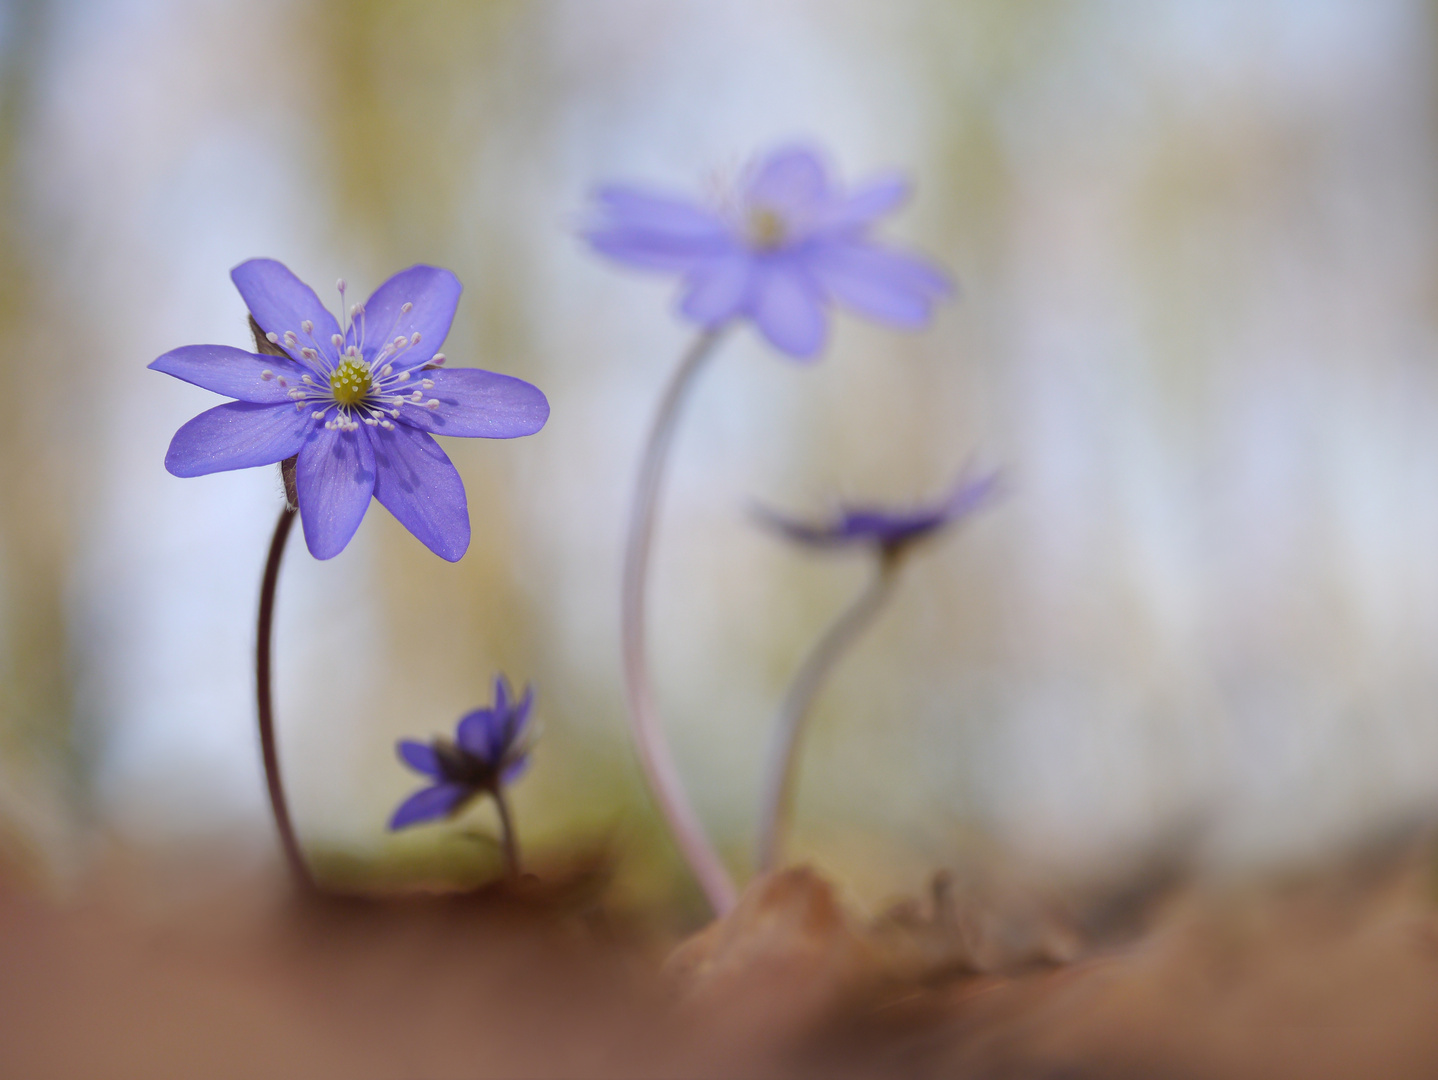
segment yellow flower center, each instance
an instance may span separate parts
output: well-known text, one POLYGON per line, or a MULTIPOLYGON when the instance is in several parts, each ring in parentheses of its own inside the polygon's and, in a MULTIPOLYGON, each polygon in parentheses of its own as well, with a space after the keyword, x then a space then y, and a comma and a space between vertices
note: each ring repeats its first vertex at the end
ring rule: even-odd
POLYGON ((781 216, 773 210, 763 207, 755 207, 750 211, 748 219, 748 234, 752 245, 762 250, 772 250, 782 245, 787 237, 787 230, 785 222, 781 216))
POLYGON ((333 371, 330 376, 330 389, 336 403, 343 407, 352 407, 364 402, 370 394, 373 386, 371 370, 368 364, 358 357, 351 356, 346 358, 333 371))

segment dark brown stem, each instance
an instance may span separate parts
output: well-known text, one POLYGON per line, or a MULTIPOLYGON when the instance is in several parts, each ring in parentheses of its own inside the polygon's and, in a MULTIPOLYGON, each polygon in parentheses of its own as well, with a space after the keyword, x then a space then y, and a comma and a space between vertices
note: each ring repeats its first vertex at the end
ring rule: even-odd
POLYGON ((280 565, 297 510, 287 504, 281 512, 271 542, 265 568, 260 597, 256 658, 256 683, 259 730, 269 800, 287 863, 297 885, 307 893, 317 892, 317 888, 297 842, 285 798, 281 777, 273 722, 271 646, 275 595, 280 565))
POLYGON ((504 794, 502 786, 496 786, 492 792, 496 803, 500 820, 502 839, 507 875, 511 881, 518 880, 520 870, 518 841, 507 799, 504 794))

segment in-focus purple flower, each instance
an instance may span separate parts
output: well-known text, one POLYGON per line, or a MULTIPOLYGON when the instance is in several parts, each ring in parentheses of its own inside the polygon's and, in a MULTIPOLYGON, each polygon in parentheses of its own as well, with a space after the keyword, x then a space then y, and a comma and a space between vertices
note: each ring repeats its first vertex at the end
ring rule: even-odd
POLYGON ((836 185, 821 155, 804 146, 786 146, 769 153, 746 171, 732 196, 710 205, 624 186, 606 186, 597 191, 598 219, 584 234, 598 251, 630 266, 681 274, 685 283, 680 311, 691 321, 711 329, 739 317, 750 317, 773 346, 795 358, 810 358, 821 350, 827 334, 827 308, 832 300, 878 321, 906 329, 925 325, 935 301, 953 295, 953 286, 944 273, 927 262, 876 243, 867 235, 873 223, 906 200, 910 186, 902 176, 882 176, 848 191, 836 185))
POLYGON ((971 515, 991 501, 999 491, 999 474, 995 472, 976 476, 966 470, 943 500, 934 504, 899 510, 888 510, 864 506, 841 507, 835 517, 827 521, 813 523, 796 520, 760 506, 755 511, 760 519, 794 541, 810 546, 824 548, 868 545, 888 556, 897 555, 911 544, 971 515))
MULTIPOLYGON (((418 264, 389 278, 368 300, 345 311, 343 328, 310 288, 276 260, 254 259, 237 266, 230 274, 256 323, 282 355, 260 355, 221 345, 189 345, 161 355, 149 367, 235 399, 197 416, 177 431, 164 461, 171 474, 186 477, 276 463, 297 455, 295 479, 307 547, 317 559, 330 559, 348 545, 373 496, 428 548, 449 561, 459 560, 469 546, 470 530, 465 492, 459 475, 432 434, 505 439, 531 434, 543 427, 550 409, 544 394, 524 380, 473 368, 441 369, 445 358, 436 351, 449 333, 462 286, 448 270, 418 264)), ((338 285, 343 308, 344 281, 338 285)))
POLYGON ((475 798, 485 794, 497 795, 501 786, 511 784, 522 774, 528 763, 529 742, 525 737, 534 696, 532 687, 527 687, 522 697, 516 700, 502 675, 495 680, 495 702, 492 707, 476 709, 459 719, 454 740, 438 736, 428 743, 402 739, 397 745, 398 756, 405 764, 434 781, 404 801, 394 813, 388 826, 392 830, 456 815, 475 798))

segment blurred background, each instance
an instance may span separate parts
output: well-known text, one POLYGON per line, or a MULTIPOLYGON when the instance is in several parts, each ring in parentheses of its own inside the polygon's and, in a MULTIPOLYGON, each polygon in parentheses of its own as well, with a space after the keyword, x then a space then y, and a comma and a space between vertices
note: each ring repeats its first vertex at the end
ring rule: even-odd
MULTIPOLYGON (((1207 866, 1271 865, 1314 856, 1438 807, 1438 133, 1434 74, 1438 5, 1415 0, 1103 3, 590 0, 422 4, 200 0, 2 1, 0 8, 0 361, 9 402, 0 438, 0 860, 62 887, 111 850, 275 853, 254 731, 251 670, 257 581, 282 490, 270 468, 179 481, 161 465, 172 432, 219 398, 144 367, 182 343, 247 344, 245 311, 227 271, 253 255, 280 258, 324 296, 339 275, 359 298, 414 261, 451 267, 467 286, 446 355, 533 381, 551 398, 549 427, 518 442, 447 441, 468 490, 475 541, 458 565, 435 558, 376 505, 343 555, 319 564, 295 541, 280 581, 277 712, 287 784, 300 833, 330 875, 363 883, 489 872, 498 857, 455 826, 386 835, 386 816, 418 781, 394 760, 394 739, 437 735, 486 698, 495 672, 536 684, 544 737, 514 801, 531 855, 599 845, 619 857, 618 887, 646 900, 695 900, 639 783, 624 724, 617 629, 619 553, 633 467, 661 386, 692 333, 673 313, 674 283, 605 265, 575 237, 595 184, 616 179, 694 193, 783 140, 821 144, 848 182, 894 167, 913 175, 917 195, 881 232, 945 264, 964 289, 923 334, 901 335, 840 315, 826 357, 810 368, 787 362, 745 330, 704 377, 681 425, 660 530, 650 621, 661 706, 695 803, 744 876, 771 714, 804 650, 865 580, 863 559, 796 552, 752 524, 751 503, 818 515, 842 498, 903 505, 939 493, 970 456, 1007 474, 1007 501, 910 560, 895 602, 821 699, 802 769, 795 850, 873 904, 993 849, 1054 868, 1081 868, 1177 834, 1196 836, 1207 866)), ((463 819, 481 833, 495 826, 488 805, 463 819)))

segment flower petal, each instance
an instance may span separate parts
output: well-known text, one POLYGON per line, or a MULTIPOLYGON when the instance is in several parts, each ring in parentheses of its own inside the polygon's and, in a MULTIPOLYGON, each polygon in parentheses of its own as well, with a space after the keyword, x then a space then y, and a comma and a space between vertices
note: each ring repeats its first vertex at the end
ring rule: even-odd
POLYGON ((843 304, 878 321, 905 328, 916 328, 928 322, 933 301, 953 294, 953 285, 943 273, 922 260, 870 244, 835 243, 818 246, 807 254, 806 265, 824 288, 843 304))
POLYGON ((416 265, 394 275, 378 288, 364 304, 358 327, 350 326, 346 344, 358 344, 361 333, 364 339, 362 353, 368 359, 378 353, 385 344, 401 336, 410 340, 415 332, 420 334, 420 341, 404 349, 394 361, 396 368, 412 368, 432 359, 449 333, 463 287, 453 273, 445 269, 424 265, 416 265), (406 314, 400 309, 408 302, 413 307, 406 314))
POLYGON ((300 280, 284 265, 273 259, 251 259, 231 270, 231 277, 252 315, 263 330, 283 338, 286 331, 294 332, 304 344, 314 344, 324 355, 333 355, 332 336, 339 332, 339 325, 311 288, 300 280), (301 324, 307 320, 313 323, 313 335, 304 335, 301 324))
POLYGON ((604 229, 622 228, 679 238, 716 238, 728 232, 725 223, 718 215, 684 198, 660 194, 620 185, 608 185, 595 192, 595 200, 605 218, 604 229))
POLYGON ((243 401, 257 403, 287 403, 289 389, 298 384, 309 370, 287 357, 252 354, 239 349, 220 345, 192 345, 169 351, 147 366, 209 390, 243 401), (261 374, 266 371, 287 379, 291 385, 283 386, 276 378, 264 379, 261 374))
POLYGON ((827 168, 822 158, 813 150, 803 146, 787 146, 775 150, 760 162, 746 190, 747 202, 777 209, 806 210, 828 195, 827 168))
POLYGON ((388 825, 390 830, 397 830, 412 825, 445 817, 457 811, 467 799, 479 793, 464 785, 455 783, 443 783, 424 788, 407 799, 395 811, 388 825))
POLYGON ((529 762, 529 756, 526 752, 507 764, 501 773, 500 780, 503 785, 507 786, 513 783, 522 776, 527 769, 529 762))
POLYGON ((715 258, 724 256, 738 249, 738 243, 728 233, 702 236, 678 236, 667 233, 624 226, 594 228, 583 233, 584 237, 596 251, 616 261, 641 269, 663 271, 687 271, 715 258))
POLYGON ((821 298, 801 269, 783 262, 773 262, 762 268, 751 303, 752 313, 762 333, 775 347, 796 358, 804 359, 817 355, 826 340, 827 322, 821 298))
POLYGON ((464 750, 476 757, 491 763, 498 759, 493 755, 494 733, 502 727, 502 716, 493 708, 481 708, 468 713, 459 721, 456 732, 456 742, 464 750))
POLYGON ((749 294, 752 277, 752 258, 737 252, 729 257, 710 261, 690 275, 688 281, 689 289, 681 304, 681 311, 689 319, 707 327, 714 327, 730 319, 742 309, 749 294))
POLYGON ((374 449, 375 476, 373 494, 411 533, 435 553, 452 562, 462 557, 470 542, 470 528, 463 484, 455 468, 438 444, 426 433, 399 422, 391 430, 368 428, 374 449))
POLYGON ((313 421, 306 411, 297 411, 291 403, 273 405, 245 402, 230 402, 208 410, 182 426, 172 439, 165 460, 166 469, 175 476, 188 477, 276 463, 299 452, 313 421))
POLYGON ((854 229, 866 227, 878 218, 896 209, 906 201, 912 191, 912 185, 906 177, 898 174, 892 174, 871 180, 844 197, 834 200, 834 206, 824 221, 827 227, 835 229, 854 229))
POLYGON ((307 545, 314 558, 325 560, 339 554, 352 538, 366 511, 376 484, 375 455, 365 429, 358 431, 335 431, 316 423, 299 451, 296 480, 301 518, 307 545))
POLYGON ((549 404, 544 394, 531 384, 521 379, 475 368, 427 370, 423 375, 435 383, 433 389, 423 391, 425 399, 438 399, 439 405, 431 411, 419 403, 403 406, 400 417, 402 423, 436 434, 464 437, 511 438, 533 434, 543 427, 549 415, 549 404))
POLYGON ((440 767, 438 758, 432 746, 428 744, 412 740, 401 740, 396 747, 400 759, 406 764, 417 771, 435 777, 440 776, 440 767))
POLYGON ((501 715, 508 711, 510 694, 507 679, 503 674, 498 674, 494 681, 495 711, 501 715))

